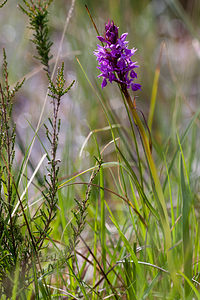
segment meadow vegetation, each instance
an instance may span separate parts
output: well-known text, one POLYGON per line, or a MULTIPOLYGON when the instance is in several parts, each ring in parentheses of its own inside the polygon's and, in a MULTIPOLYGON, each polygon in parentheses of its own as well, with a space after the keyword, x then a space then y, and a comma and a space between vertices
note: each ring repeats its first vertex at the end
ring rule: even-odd
POLYGON ((199 232, 200 170, 199 166, 200 150, 199 129, 200 125, 199 86, 200 34, 199 19, 200 1, 172 0, 84 0, 60 1, 46 0, 5 0, 0 3, 0 53, 1 65, 0 90, 0 299, 130 299, 200 299, 200 276, 199 265, 200 253, 199 232))

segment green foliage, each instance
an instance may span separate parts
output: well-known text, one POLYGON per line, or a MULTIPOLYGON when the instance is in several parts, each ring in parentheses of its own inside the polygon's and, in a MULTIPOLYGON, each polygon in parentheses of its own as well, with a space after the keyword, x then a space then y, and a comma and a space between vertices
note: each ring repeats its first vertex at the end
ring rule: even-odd
MULTIPOLYGON (((198 85, 199 72, 195 58, 187 51, 187 64, 184 59, 185 47, 198 50, 198 41, 189 38, 191 33, 194 38, 196 33, 193 19, 185 13, 177 1, 152 1, 131 1, 96 1, 86 0, 88 10, 93 11, 92 21, 97 23, 99 32, 108 17, 124 28, 121 33, 130 30, 130 36, 138 50, 138 61, 141 67, 142 89, 139 97, 146 100, 141 102, 136 96, 137 111, 132 106, 133 95, 125 92, 124 96, 113 86, 108 86, 103 91, 95 79, 98 74, 95 59, 92 53, 97 43, 95 31, 87 30, 93 26, 81 1, 76 1, 76 14, 72 14, 75 0, 71 5, 63 31, 64 39, 68 22, 72 21, 63 49, 70 49, 62 54, 68 76, 76 76, 77 86, 71 90, 74 81, 66 87, 63 62, 54 78, 50 71, 49 63, 52 42, 49 32, 49 20, 53 23, 52 30, 59 31, 62 18, 66 17, 62 1, 54 2, 54 16, 49 15, 48 8, 53 1, 21 0, 20 8, 29 17, 29 25, 33 31, 33 42, 36 46, 37 56, 47 71, 47 77, 34 71, 25 77, 32 79, 30 91, 23 91, 32 117, 28 127, 21 128, 21 96, 15 97, 23 82, 17 83, 12 89, 9 83, 18 73, 17 55, 21 55, 21 47, 15 56, 12 50, 12 64, 8 74, 7 56, 3 50, 3 62, 0 86, 0 299, 7 299, 131 299, 181 299, 185 300, 200 299, 199 268, 200 247, 199 236, 199 130, 200 110, 193 99, 198 102, 198 93, 194 93, 198 85), (164 36, 165 22, 170 28, 167 37, 170 49, 180 44, 183 62, 181 67, 168 53, 165 46, 161 49, 162 57, 157 57, 160 41, 158 21, 160 14, 165 17, 162 26, 164 36), (44 107, 38 116, 39 99, 43 99, 38 79, 47 90, 44 104, 49 100, 48 108, 44 107), (66 53, 73 56, 77 48, 81 54, 78 60, 79 66, 74 70, 73 60, 64 57, 66 53), (179 40, 175 27, 179 28, 180 23, 187 26, 189 32, 179 40), (148 116, 153 148, 149 147, 149 133, 139 111, 148 116), (69 91, 66 107, 60 115, 61 103, 69 91), (16 132, 22 135, 23 153, 19 152, 19 140, 16 132), (36 168, 29 168, 30 159, 37 161, 41 154, 36 168), (173 12, 176 16, 175 22, 168 22, 173 12), (187 68, 182 79, 182 68, 185 63, 187 68), (191 87, 192 97, 187 98, 191 87), (40 181, 35 175, 40 171, 40 181), (34 129, 38 118, 40 124, 34 129), (146 102, 150 99, 150 109, 146 102), (17 73, 12 75, 12 69, 17 73), (61 141, 66 136, 66 142, 61 141)), ((2 20, 3 40, 7 38, 7 28, 2 20)), ((194 13, 198 19, 200 6, 196 1, 194 13)), ((22 43, 24 58, 27 63, 26 43, 22 43)), ((0 6, 7 10, 11 2, 5 1, 0 6)), ((15 21, 9 10, 10 18, 15 21)), ((26 64, 21 60, 21 67, 26 64)))
POLYGON ((89 205, 89 199, 90 197, 92 184, 99 172, 100 172, 102 163, 102 159, 98 160, 96 157, 98 169, 94 172, 93 172, 87 187, 85 199, 83 199, 80 203, 79 200, 75 199, 77 206, 72 212, 74 216, 75 221, 75 225, 73 225, 71 224, 73 232, 73 239, 74 240, 70 239, 70 243, 72 244, 74 248, 77 246, 79 237, 84 229, 86 221, 87 211, 87 209, 89 205))
POLYGON ((59 109, 60 102, 60 98, 66 94, 71 88, 75 82, 75 80, 66 88, 64 88, 65 84, 64 73, 63 75, 64 69, 64 63, 62 63, 62 65, 60 69, 58 69, 55 85, 52 81, 49 75, 47 74, 49 81, 49 90, 52 92, 48 94, 53 100, 54 102, 54 99, 57 99, 57 106, 59 109))
POLYGON ((8 78, 8 68, 6 54, 5 50, 3 50, 3 62, 2 81, 0 84, 0 192, 1 190, 0 199, 0 250, 1 254, 0 265, 0 283, 2 283, 0 290, 0 296, 3 292, 8 296, 12 291, 12 275, 14 271, 18 257, 20 251, 21 253, 21 260, 25 259, 26 255, 24 256, 22 248, 23 239, 19 229, 16 218, 12 218, 13 207, 16 199, 16 194, 13 182, 14 181, 13 162, 15 155, 15 124, 12 128, 11 119, 13 104, 13 99, 16 93, 21 87, 24 81, 17 83, 13 89, 10 89, 8 78))
POLYGON ((48 155, 48 165, 47 170, 48 174, 44 176, 44 180, 46 184, 46 191, 42 193, 46 201, 44 202, 45 208, 40 210, 41 215, 40 216, 44 227, 36 226, 40 233, 40 237, 37 241, 38 250, 42 247, 44 240, 51 230, 50 225, 54 219, 56 215, 58 198, 57 196, 58 186, 58 182, 59 164, 60 160, 56 157, 58 145, 60 128, 60 119, 58 118, 58 114, 61 102, 61 97, 65 95, 69 91, 73 85, 75 81, 74 81, 65 89, 64 68, 64 63, 62 63, 62 67, 58 70, 56 78, 55 85, 48 74, 47 74, 49 81, 49 86, 51 101, 53 108, 53 119, 49 118, 49 127, 44 124, 46 131, 46 135, 50 145, 50 149, 51 155, 48 155))
POLYGON ((24 13, 29 17, 30 28, 34 31, 33 36, 32 42, 36 45, 37 53, 38 51, 38 56, 34 56, 45 66, 45 71, 49 72, 49 60, 53 57, 50 53, 51 47, 53 43, 50 40, 49 36, 48 17, 48 10, 47 10, 49 6, 53 1, 54 0, 39 1, 41 0, 30 0, 32 1, 23 0, 25 7, 25 9, 22 5, 18 5, 24 13))

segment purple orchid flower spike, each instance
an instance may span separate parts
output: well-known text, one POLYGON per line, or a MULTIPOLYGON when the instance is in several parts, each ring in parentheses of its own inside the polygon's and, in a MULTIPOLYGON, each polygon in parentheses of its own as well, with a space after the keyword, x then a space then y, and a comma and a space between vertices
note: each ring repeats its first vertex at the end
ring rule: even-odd
POLYGON ((109 21, 105 26, 105 31, 104 36, 99 36, 97 37, 105 46, 97 45, 97 50, 93 52, 96 55, 99 67, 97 67, 101 72, 98 77, 103 77, 102 88, 106 86, 108 81, 112 83, 113 81, 118 82, 123 90, 131 89, 134 91, 141 90, 141 85, 133 81, 137 78, 137 74, 135 70, 139 66, 130 59, 135 53, 137 49, 128 49, 128 43, 126 40, 128 33, 123 33, 119 38, 118 31, 118 27, 114 25, 114 21, 109 21))

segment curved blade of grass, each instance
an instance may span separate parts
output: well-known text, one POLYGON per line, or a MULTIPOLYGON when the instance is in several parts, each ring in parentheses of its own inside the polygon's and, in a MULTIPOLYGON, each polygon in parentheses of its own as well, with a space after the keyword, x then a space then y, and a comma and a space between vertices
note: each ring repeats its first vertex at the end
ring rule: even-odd
MULTIPOLYGON (((137 156, 137 160, 138 166, 140 176, 141 186, 143 190, 143 181, 144 181, 143 177, 142 166, 142 162, 140 157, 138 144, 137 141, 135 132, 134 127, 134 123, 132 119, 129 111, 128 106, 126 102, 125 98, 121 90, 119 91, 121 91, 121 95, 125 106, 131 128, 132 133, 135 146, 137 156)), ((127 147, 126 148, 127 150, 127 147)))
POLYGON ((46 157, 46 152, 42 157, 37 166, 28 183, 26 187, 20 197, 20 199, 17 203, 13 211, 11 216, 13 217, 20 204, 20 200, 22 200, 27 191, 35 176, 35 175, 39 169, 41 165, 46 157))
POLYGON ((160 51, 159 58, 156 68, 153 82, 151 98, 150 102, 150 106, 148 120, 148 126, 150 131, 151 131, 153 120, 155 108, 157 93, 158 87, 158 83, 160 75, 160 68, 161 60, 164 44, 163 42, 161 45, 160 51))
MULTIPOLYGON (((98 129, 97 129, 90 131, 88 135, 83 143, 81 147, 81 149, 79 153, 80 158, 81 157, 84 149, 89 140, 92 135, 96 133, 105 131, 110 130, 110 126, 106 126, 106 127, 98 129)), ((122 126, 119 124, 113 124, 112 126, 113 130, 114 128, 118 128, 122 126)))
MULTIPOLYGON (((143 172, 146 170, 146 167, 144 167, 144 162, 140 156, 139 154, 139 150, 137 145, 137 141, 135 139, 135 132, 132 119, 130 115, 130 113, 127 108, 127 112, 133 136, 134 142, 136 149, 136 153, 137 157, 136 158, 133 154, 133 150, 129 143, 127 142, 130 140, 130 136, 127 132, 127 128, 123 128, 122 126, 120 131, 119 128, 116 128, 117 132, 118 132, 119 136, 123 143, 125 148, 129 155, 132 161, 136 164, 140 172, 141 182, 143 188, 143 183, 145 183, 147 187, 148 185, 144 175, 143 177, 142 174, 142 167, 143 167, 143 172)), ((106 102, 108 114, 113 123, 120 123, 120 119, 119 118, 109 105, 109 101, 106 101, 106 100, 103 93, 102 95, 102 91, 98 88, 98 84, 97 87, 97 88, 100 95, 104 102, 106 102)), ((125 104, 126 109, 127 107, 126 102, 124 102, 125 104)), ((122 97, 124 97, 123 94, 122 97)))
MULTIPOLYGON (((192 200, 192 197, 189 185, 189 180, 188 176, 184 157, 182 149, 178 135, 177 134, 180 149, 181 151, 180 174, 181 188, 183 205, 182 208, 182 221, 183 219, 182 227, 183 249, 184 272, 184 273, 188 278, 192 278, 192 269, 193 247, 193 242, 190 236, 190 216, 192 200), (183 167, 183 162, 185 169, 187 178, 187 182, 186 184, 185 177, 183 167)), ((185 283, 185 297, 189 296, 190 291, 190 287, 187 282, 186 280, 185 283)))
MULTIPOLYGON (((199 108, 192 118, 192 119, 188 125, 180 140, 180 144, 183 145, 184 142, 187 135, 189 131, 192 127, 195 121, 198 117, 200 113, 200 108, 199 108)), ((177 149, 171 161, 170 165, 168 169, 168 170, 169 175, 171 171, 175 161, 176 157, 179 152, 180 148, 178 144, 177 149)), ((168 175, 167 175, 164 181, 163 186, 163 191, 165 190, 168 179, 168 175)))
POLYGON ((186 280, 188 284, 194 292, 197 297, 198 300, 200 300, 200 294, 194 285, 188 278, 185 274, 180 271, 179 274, 186 280))
POLYGON ((139 212, 139 207, 137 210, 134 206, 130 200, 126 197, 126 198, 124 197, 112 190, 103 186, 98 185, 93 183, 83 182, 77 182, 75 183, 67 184, 67 186, 74 185, 86 185, 90 184, 91 186, 98 187, 98 188, 108 192, 115 195, 121 199, 129 205, 139 217, 141 221, 143 224, 143 225, 147 226, 147 225, 144 219, 140 213, 139 212))
MULTIPOLYGON (((163 153, 164 159, 164 161, 167 174, 168 181, 169 191, 170 204, 171 208, 171 227, 172 229, 175 225, 174 207, 173 206, 172 193, 171 184, 170 180, 169 173, 168 169, 165 155, 163 153)), ((173 245, 175 242, 175 231, 172 231, 173 241, 173 245)))
POLYGON ((118 147, 117 145, 117 147, 119 152, 123 158, 123 160, 124 160, 133 180, 139 194, 141 198, 145 203, 150 210, 154 216, 156 216, 157 219, 159 219, 159 216, 157 212, 153 207, 146 196, 137 178, 137 177, 134 172, 129 163, 126 159, 122 152, 121 151, 118 147))
POLYGON ((127 251, 130 255, 133 260, 134 263, 136 267, 137 272, 138 270, 138 261, 136 255, 133 250, 132 247, 127 239, 121 230, 117 221, 109 207, 106 201, 105 202, 105 203, 110 215, 110 218, 113 223, 117 229, 123 242, 124 242, 125 247, 127 248, 127 251))
POLYGON ((179 291, 181 295, 181 291, 176 277, 176 270, 173 255, 170 249, 172 245, 171 233, 168 214, 164 196, 161 184, 159 178, 155 163, 154 162, 149 145, 149 141, 143 125, 139 117, 132 101, 129 95, 127 95, 126 99, 133 117, 134 121, 138 127, 142 142, 144 150, 149 167, 150 172, 152 176, 154 186, 156 194, 155 193, 155 198, 159 212, 159 219, 163 230, 165 242, 165 251, 167 256, 167 260, 171 276, 175 286, 179 291))
POLYGON ((156 283, 160 276, 160 273, 158 273, 153 279, 146 290, 145 291, 143 295, 141 300, 145 300, 149 295, 152 289, 156 283))
MULTIPOLYGON (((77 178, 87 173, 98 169, 98 166, 94 166, 78 173, 72 177, 70 178, 69 179, 58 186, 58 189, 60 189, 67 185, 68 183, 77 178)), ((104 163, 100 166, 107 168, 114 167, 114 166, 118 166, 120 164, 117 162, 110 162, 108 163, 104 163)), ((29 208, 34 205, 43 200, 44 198, 44 196, 42 196, 42 197, 33 202, 29 205, 29 208)), ((23 208, 26 210, 27 208, 27 206, 23 208)), ((126 170, 128 173, 130 172, 126 169, 126 170)), ((124 169, 124 166, 123 167, 124 169)))
MULTIPOLYGON (((117 229, 120 236, 123 242, 126 249, 127 249, 127 253, 129 253, 131 258, 132 258, 134 265, 135 270, 134 274, 136 274, 134 280, 135 280, 134 286, 135 286, 137 279, 138 281, 141 276, 141 273, 139 269, 138 261, 135 253, 132 247, 127 239, 121 230, 119 225, 118 224, 118 223, 111 211, 106 201, 105 202, 105 203, 110 215, 110 218, 113 223, 117 229)), ((128 290, 130 294, 135 296, 135 290, 131 284, 131 286, 132 288, 128 290)), ((128 284, 130 285, 130 281, 128 284)), ((135 297, 132 299, 136 299, 135 297)))

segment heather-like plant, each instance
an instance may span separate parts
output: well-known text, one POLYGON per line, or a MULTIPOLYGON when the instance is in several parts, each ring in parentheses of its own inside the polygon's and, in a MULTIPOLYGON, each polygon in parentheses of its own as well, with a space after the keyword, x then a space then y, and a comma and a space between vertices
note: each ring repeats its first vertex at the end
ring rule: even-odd
MULTIPOLYGON (((23 237, 19 229, 19 225, 16 217, 12 217, 12 214, 17 195, 16 190, 16 179, 14 175, 13 164, 15 153, 15 126, 12 125, 11 118, 13 107, 13 100, 17 91, 20 89, 24 81, 17 83, 15 87, 11 89, 9 84, 8 67, 5 49, 3 49, 3 61, 2 82, 0 82, 0 193, 0 249, 1 254, 0 265, 0 295, 5 294, 9 297, 12 292, 12 280, 16 265, 21 255, 20 261, 24 263, 26 259, 26 255, 23 251, 23 237)), ((22 273, 24 273, 23 269, 22 273)))
POLYGON ((34 56, 44 65, 46 71, 49 72, 49 60, 53 57, 50 53, 51 47, 53 43, 50 40, 49 34, 48 19, 48 9, 49 5, 53 2, 53 0, 39 1, 41 0, 35 1, 31 1, 23 0, 25 7, 25 9, 20 3, 19 6, 24 13, 29 17, 29 21, 30 27, 34 32, 33 34, 33 38, 31 41, 36 45, 36 49, 38 53, 38 56, 34 56))
MULTIPOLYGON (((199 154, 198 145, 200 108, 185 117, 185 102, 190 105, 186 95, 192 73, 192 66, 182 87, 181 76, 176 71, 165 48, 161 47, 152 88, 150 111, 148 116, 148 102, 156 50, 146 49, 153 52, 149 63, 145 47, 156 41, 149 25, 147 39, 142 39, 151 16, 152 1, 126 1, 122 7, 128 7, 130 11, 118 10, 118 2, 109 6, 106 1, 89 1, 92 8, 105 5, 109 15, 124 22, 118 27, 112 20, 106 23, 102 35, 98 31, 87 6, 87 10, 97 33, 98 44, 96 48, 93 38, 89 39, 93 31, 85 30, 85 14, 81 12, 83 2, 72 0, 67 14, 55 64, 51 73, 52 50, 57 51, 57 39, 53 42, 49 28, 49 6, 53 0, 19 0, 19 7, 28 18, 28 26, 33 34, 32 41, 37 55, 33 54, 42 65, 24 76, 29 80, 31 76, 31 102, 27 90, 21 89, 19 99, 16 94, 24 82, 11 86, 10 82, 14 77, 11 70, 19 71, 14 63, 9 72, 5 50, 3 50, 3 63, 0 84, 0 296, 2 300, 13 299, 84 299, 88 300, 109 299, 129 300, 180 299, 187 300, 200 299, 199 285, 199 191, 198 186, 199 172, 197 164, 199 154), (25 128, 22 114, 18 110, 23 100, 28 103, 25 109, 40 99, 39 92, 46 86, 46 92, 40 114, 36 115, 38 105, 30 110, 31 118, 27 117, 29 126, 25 128), (174 105, 169 114, 159 110, 160 122, 154 113, 158 91, 159 95, 159 108, 162 102, 169 109, 169 102, 174 105), (140 51, 129 47, 128 33, 119 34, 121 25, 127 26, 131 38, 134 31, 134 43, 140 51), (166 75, 168 68, 164 63, 159 88, 158 84, 164 50, 165 54, 164 62, 168 61, 172 83, 166 75), (79 55, 76 59, 81 68, 74 71, 73 61, 64 58, 75 54, 79 55), (74 7, 77 11, 68 34, 66 32, 74 7), (68 79, 76 76, 76 88, 73 80, 66 86, 65 73, 68 79), (65 104, 64 121, 62 124, 60 110, 65 104), (45 120, 45 105, 49 100, 48 116, 45 120), (64 62, 57 68, 61 54, 64 62), (63 40, 68 39, 61 52, 63 40), (183 107, 184 121, 180 118, 183 107), (142 76, 142 72, 147 72, 149 76, 142 76), (101 87, 96 79, 101 78, 101 87), (130 19, 132 10, 135 18, 130 19), (65 96, 71 90, 73 95, 65 96), (35 160, 31 166, 30 157, 35 160), (144 96, 146 101, 139 101, 144 96), (136 59, 138 52, 141 57, 136 59), (164 122, 168 125, 166 130, 164 122)), ((55 28, 57 37, 65 8, 64 3, 54 0, 52 32, 55 28)), ((15 30, 3 23, 3 40, 15 38, 15 30)), ((176 1, 166 1, 176 12, 176 19, 182 11, 176 1)), ((182 21, 188 29, 186 41, 189 45, 189 19, 182 14, 182 21)), ((195 76, 191 80, 194 99, 197 90, 195 76)), ((192 30, 193 45, 198 50, 197 34, 192 30)), ((1 1, 0 8, 6 9, 12 2, 1 1)), ((186 46, 184 37, 181 47, 182 55, 186 46)), ((167 7, 160 5, 157 13, 161 13, 167 7)), ((172 22, 170 26, 170 39, 174 34, 172 22)), ((192 58, 187 54, 187 68, 192 58)), ((30 56, 25 53, 24 58, 25 63, 30 56)))
POLYGON ((53 110, 53 119, 49 118, 49 126, 44 124, 46 131, 46 135, 50 145, 50 150, 51 154, 48 157, 48 165, 47 170, 48 174, 44 176, 44 180, 46 185, 46 191, 42 193, 45 199, 44 204, 45 208, 40 209, 43 226, 42 228, 38 228, 40 235, 37 241, 37 246, 39 250, 42 246, 45 238, 49 235, 51 230, 50 226, 53 220, 56 216, 58 197, 57 199, 58 183, 59 163, 60 161, 57 157, 57 151, 59 138, 60 124, 60 120, 58 116, 60 106, 61 102, 61 98, 70 90, 73 85, 75 81, 72 82, 69 87, 65 88, 64 69, 64 62, 61 67, 58 71, 55 83, 55 85, 48 74, 49 84, 49 96, 51 99, 53 110))
MULTIPOLYGON (((46 188, 42 194, 45 200, 43 206, 36 210, 33 216, 26 212, 24 199, 19 194, 19 180, 22 170, 20 170, 18 177, 14 176, 13 166, 13 162, 15 158, 15 126, 11 125, 13 103, 12 101, 16 93, 21 87, 24 81, 17 83, 15 87, 11 90, 8 82, 8 73, 6 55, 4 49, 3 76, 3 81, 0 85, 0 93, 1 97, 0 108, 0 157, 1 161, 0 166, 0 189, 1 193, 0 202, 0 245, 1 257, 0 264, 1 268, 0 273, 0 296, 10 298, 24 292, 34 277, 36 287, 38 283, 36 278, 42 275, 44 271, 39 257, 42 255, 43 245, 44 242, 51 231, 51 225, 56 215, 57 209, 58 174, 59 170, 57 155, 57 151, 60 127, 60 120, 58 116, 61 99, 70 89, 74 83, 74 80, 69 87, 65 88, 64 69, 64 62, 59 70, 54 84, 49 75, 49 52, 52 44, 49 40, 47 21, 47 9, 50 2, 37 3, 24 1, 27 8, 26 10, 20 6, 23 11, 29 16, 31 28, 35 30, 34 39, 39 56, 40 61, 46 68, 49 84, 49 96, 51 99, 53 110, 53 119, 49 118, 49 126, 45 125, 47 138, 50 144, 50 154, 47 153, 48 161, 48 165, 47 169, 48 175, 44 177, 46 188), (20 282, 18 282, 18 277, 20 273, 20 282), (39 268, 35 268, 35 262, 39 268), (18 287, 19 293, 17 291, 18 287)), ((42 292, 43 296, 48 298, 49 292, 44 278, 41 278, 44 285, 42 292)), ((58 256, 55 261, 55 266, 62 266, 66 261, 61 258, 61 263, 58 256)))

